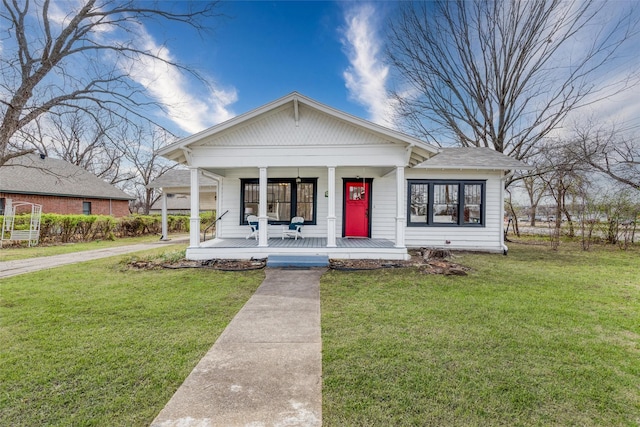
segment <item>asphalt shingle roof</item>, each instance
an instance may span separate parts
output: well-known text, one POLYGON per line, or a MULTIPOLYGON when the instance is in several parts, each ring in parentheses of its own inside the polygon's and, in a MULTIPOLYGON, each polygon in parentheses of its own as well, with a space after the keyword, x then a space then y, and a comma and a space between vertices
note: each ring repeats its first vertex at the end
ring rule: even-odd
MULTIPOLYGON (((148 188, 171 188, 190 187, 191 183, 190 170, 185 170, 178 169, 165 172, 164 174, 157 178, 147 185, 148 188)), ((217 182, 214 180, 200 173, 199 180, 200 186, 217 186, 217 182)))
POLYGON ((415 167, 417 168, 432 169, 477 169, 500 170, 515 170, 530 169, 530 166, 520 161, 506 155, 487 148, 471 147, 459 147, 457 148, 442 148, 439 153, 415 167))
POLYGON ((94 198, 124 200, 130 200, 134 198, 82 168, 65 161, 48 157, 42 158, 38 155, 25 155, 11 160, 0 168, 0 192, 27 194, 52 195, 94 198))

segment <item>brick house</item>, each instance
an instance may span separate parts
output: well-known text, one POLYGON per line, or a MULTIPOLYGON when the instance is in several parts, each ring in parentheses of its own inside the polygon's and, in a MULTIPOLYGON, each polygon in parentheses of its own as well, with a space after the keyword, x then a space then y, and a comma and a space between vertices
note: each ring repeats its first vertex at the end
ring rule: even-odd
POLYGON ((134 198, 82 168, 62 160, 47 157, 33 154, 23 156, 13 159, 0 168, 0 216, 4 213, 5 199, 41 204, 43 213, 111 215, 115 217, 121 217, 129 214, 129 201, 134 198))

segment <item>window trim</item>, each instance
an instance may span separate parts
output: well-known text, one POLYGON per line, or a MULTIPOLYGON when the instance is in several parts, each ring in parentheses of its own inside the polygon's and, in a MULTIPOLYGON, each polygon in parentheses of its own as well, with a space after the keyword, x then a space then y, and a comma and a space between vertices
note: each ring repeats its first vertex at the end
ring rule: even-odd
MULTIPOLYGON (((286 183, 291 184, 291 218, 296 217, 297 203, 297 190, 298 178, 267 178, 267 184, 276 183, 286 183)), ((319 178, 300 178, 299 183, 309 184, 313 184, 313 220, 305 220, 304 225, 317 225, 318 186, 317 182, 319 178)), ((259 178, 241 178, 240 213, 240 225, 248 225, 244 214, 245 208, 245 184, 259 184, 259 178)), ((270 219, 269 224, 277 225, 284 224, 289 224, 291 220, 275 221, 271 221, 270 219)))
POLYGON ((409 179, 407 182, 407 199, 406 203, 407 221, 407 227, 486 227, 486 180, 451 180, 417 179, 409 179), (438 223, 434 222, 434 214, 433 210, 434 198, 434 185, 458 185, 458 202, 457 223, 438 223), (427 222, 411 222, 411 190, 413 184, 424 185, 428 185, 427 222), (481 198, 480 221, 477 223, 464 223, 465 195, 464 191, 465 185, 481 185, 481 198))

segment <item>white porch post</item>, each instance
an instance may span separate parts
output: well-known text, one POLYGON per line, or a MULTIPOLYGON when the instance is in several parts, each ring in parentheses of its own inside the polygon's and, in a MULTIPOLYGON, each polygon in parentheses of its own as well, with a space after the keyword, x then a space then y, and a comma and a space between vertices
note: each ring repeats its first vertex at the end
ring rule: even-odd
POLYGON ((328 167, 328 203, 327 226, 327 247, 336 247, 336 230, 335 195, 335 167, 331 166, 332 167, 328 167))
POLYGON ((404 182, 405 178, 404 170, 404 166, 398 166, 396 169, 396 200, 397 204, 396 223, 396 236, 395 247, 400 248, 405 248, 405 228, 406 224, 405 203, 405 189, 404 182))
MULTIPOLYGON (((220 217, 222 210, 222 196, 223 178, 217 179, 216 193, 216 217, 220 217)), ((221 223, 216 223, 215 227, 215 237, 217 238, 222 237, 221 228, 221 223)))
POLYGON ((162 191, 161 202, 161 211, 162 233, 162 240, 169 240, 168 236, 168 232, 167 209, 167 196, 165 191, 163 187, 162 191))
POLYGON ((190 196, 191 200, 190 213, 190 247, 198 247, 200 243, 200 227, 199 204, 199 171, 195 166, 190 169, 190 196))
POLYGON ((259 211, 258 216, 259 218, 258 247, 268 247, 268 227, 267 204, 267 167, 260 167, 259 172, 259 211))
POLYGON ((504 217, 505 195, 505 183, 507 174, 503 170, 502 176, 500 180, 500 185, 499 212, 500 212, 499 219, 500 217, 499 225, 499 243, 503 251, 503 254, 507 254, 508 247, 505 243, 505 230, 504 217))

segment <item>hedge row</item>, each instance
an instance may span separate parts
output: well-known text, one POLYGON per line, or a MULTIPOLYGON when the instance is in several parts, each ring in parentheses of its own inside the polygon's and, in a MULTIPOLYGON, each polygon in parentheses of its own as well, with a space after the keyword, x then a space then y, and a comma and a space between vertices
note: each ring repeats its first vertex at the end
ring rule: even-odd
MULTIPOLYGON (((162 234, 161 215, 134 215, 118 218, 102 215, 76 215, 42 214, 40 228, 40 242, 70 242, 89 241, 103 239, 112 240, 118 237, 129 237, 145 235, 162 234)), ((189 217, 184 215, 168 215, 168 233, 180 233, 189 231, 189 217)), ((29 228, 30 214, 16 215, 14 228, 17 230, 29 228)), ((209 212, 201 214, 201 230, 211 223, 214 214, 209 212)), ((0 224, 2 221, 2 216, 0 216, 0 224)))

